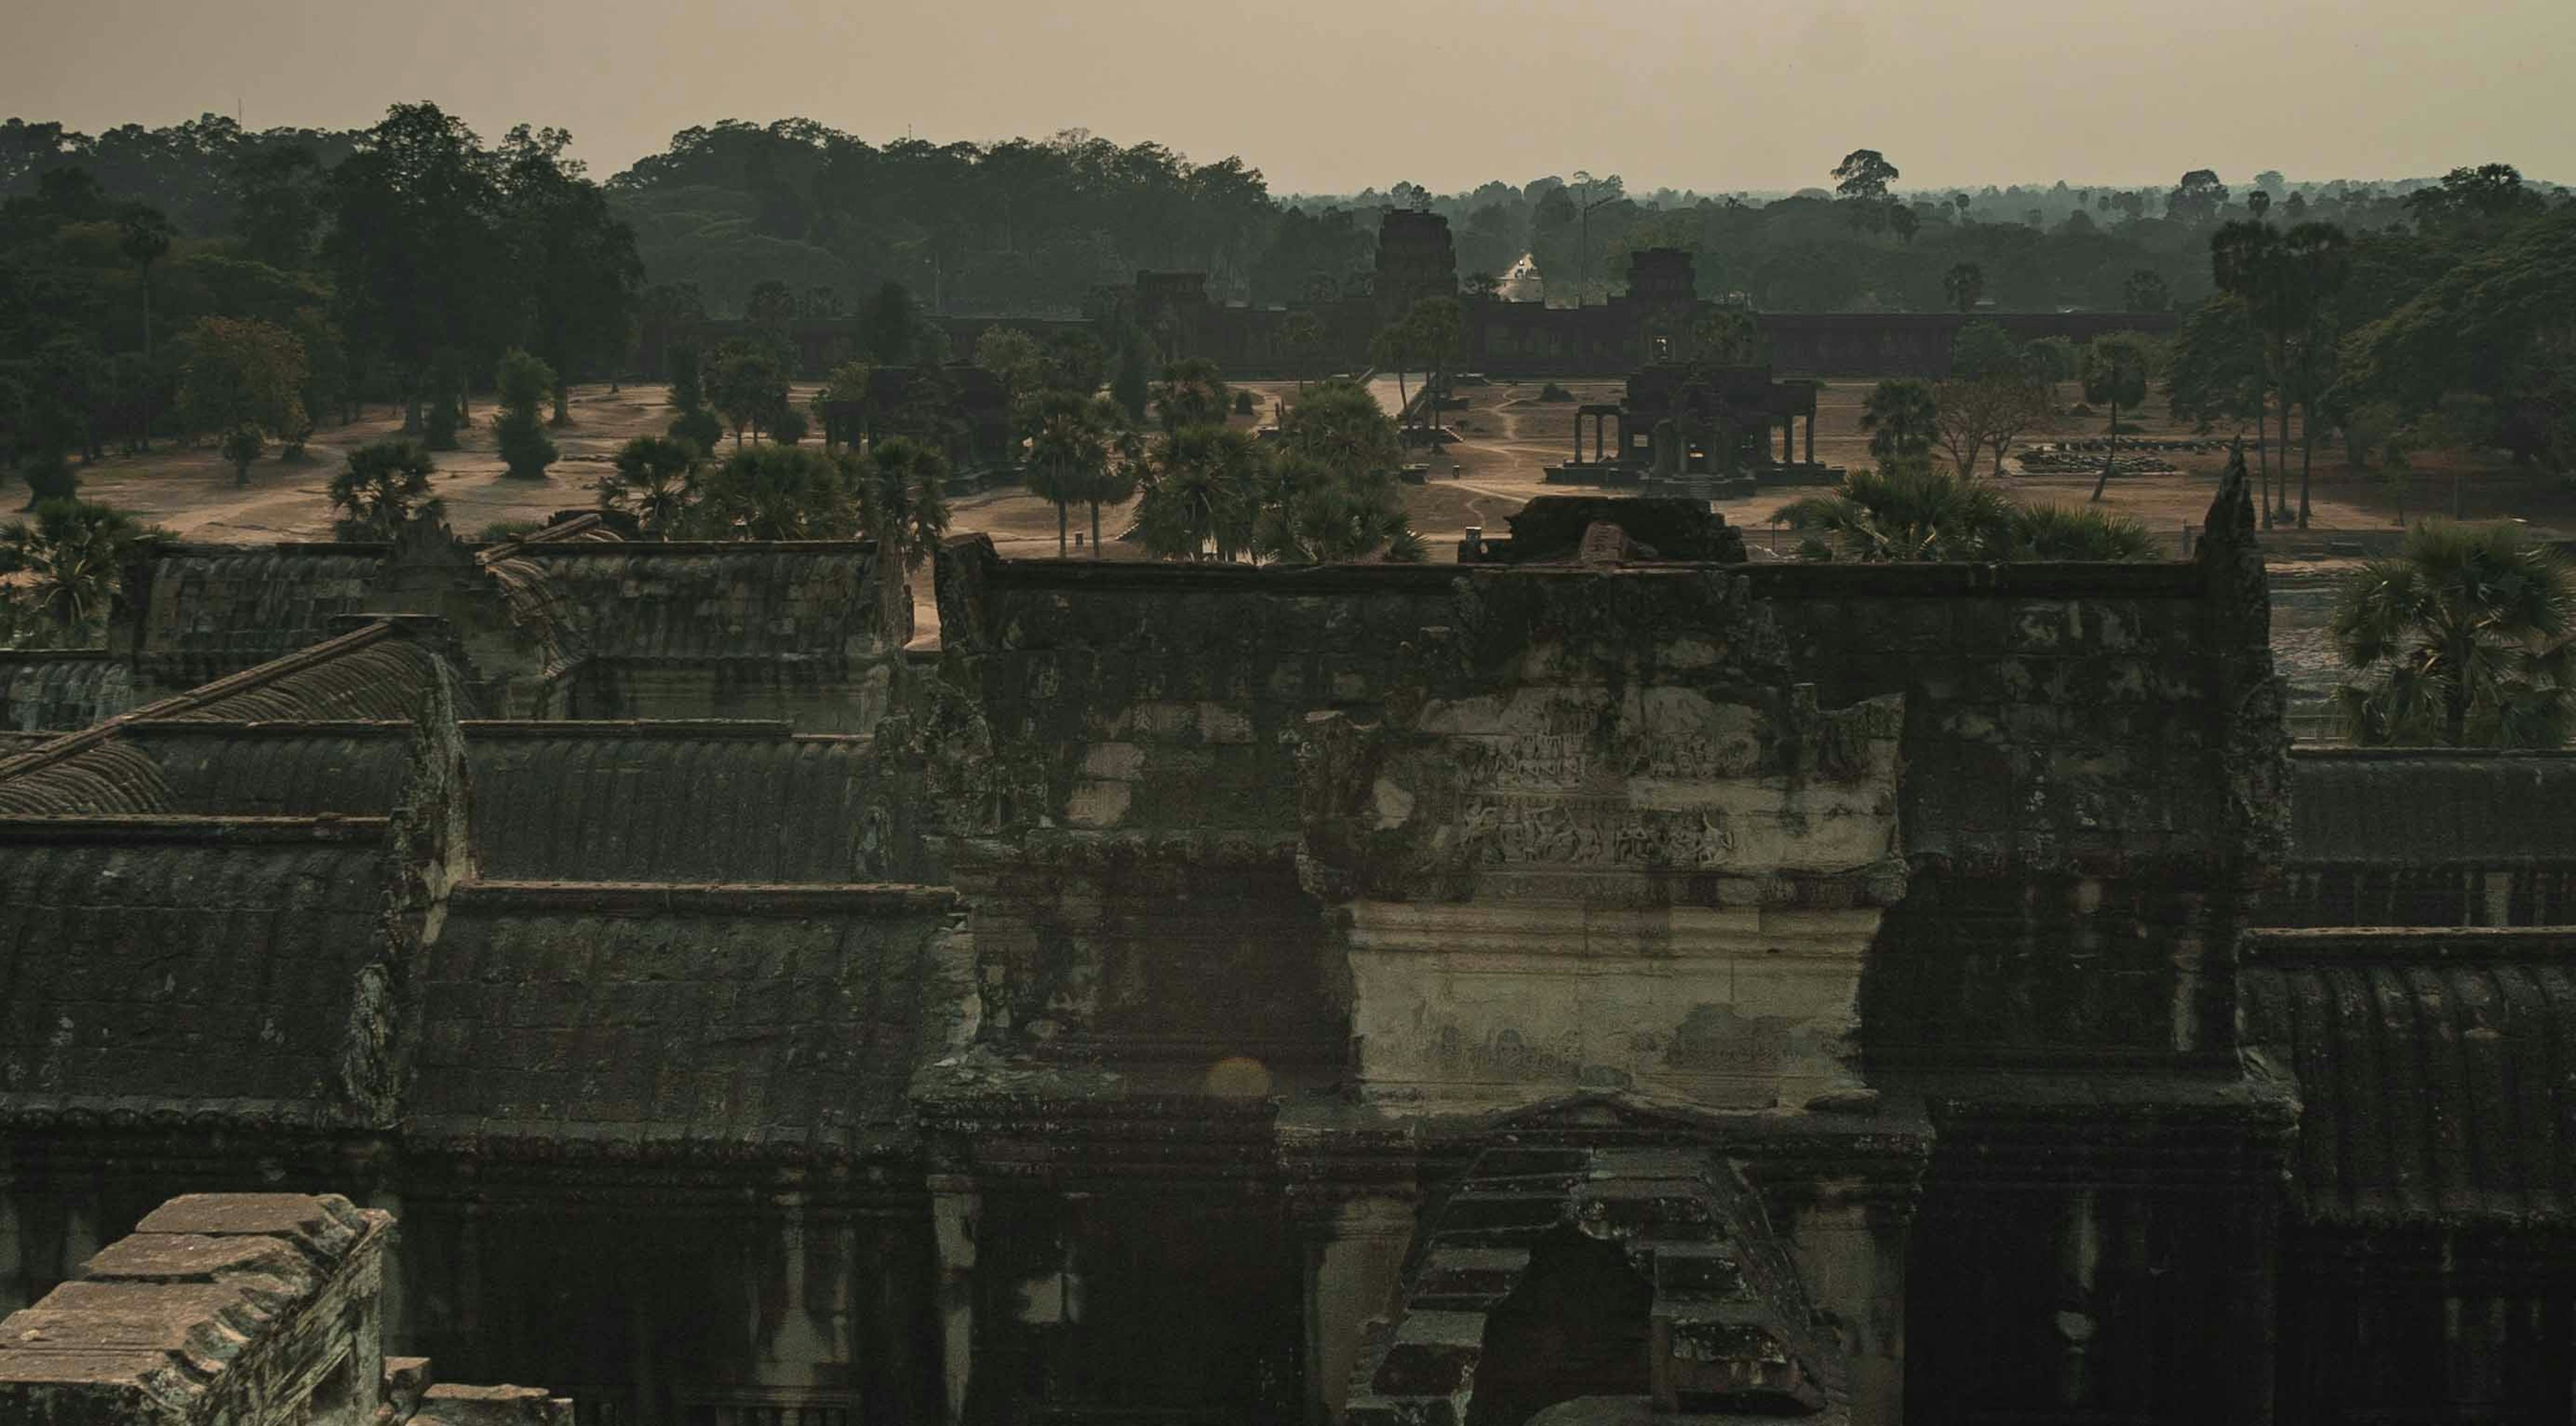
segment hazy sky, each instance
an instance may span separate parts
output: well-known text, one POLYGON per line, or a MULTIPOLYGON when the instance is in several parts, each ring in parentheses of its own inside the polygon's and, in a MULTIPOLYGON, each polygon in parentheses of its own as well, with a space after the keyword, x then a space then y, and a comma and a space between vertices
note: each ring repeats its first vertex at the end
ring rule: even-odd
POLYGON ((1948 0, 1592 0, 1166 0, 852 0, 839 4, 646 0, 83 0, 18 7, 0 58, 0 111, 89 129, 239 110, 250 125, 363 126, 395 99, 432 98, 493 137, 519 119, 565 127, 602 177, 696 123, 803 116, 866 138, 988 139, 1082 127, 1123 142, 1153 137, 1206 162, 1234 152, 1266 171, 1274 191, 1346 191, 1411 179, 1440 190, 1587 168, 1643 188, 1780 189, 1816 184, 1847 149, 1882 148, 1914 187, 2046 180, 2167 185, 2185 168, 2211 166, 2233 184, 2271 167, 2294 178, 2401 177, 2501 159, 2538 178, 2576 183, 2576 0, 1948 0))

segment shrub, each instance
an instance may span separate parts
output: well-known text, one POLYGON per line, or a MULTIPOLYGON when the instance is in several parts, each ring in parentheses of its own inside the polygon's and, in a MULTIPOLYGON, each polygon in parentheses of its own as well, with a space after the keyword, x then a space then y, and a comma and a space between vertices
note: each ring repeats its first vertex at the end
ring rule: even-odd
POLYGON ((63 455, 58 453, 33 458, 24 465, 22 473, 30 489, 30 498, 26 508, 33 510, 49 501, 74 498, 78 486, 78 472, 63 455))
POLYGON ((792 446, 802 441, 809 429, 809 420, 805 413, 791 407, 780 410, 771 417, 771 437, 777 444, 792 446))
POLYGON ((1574 400, 1573 394, 1560 384, 1550 381, 1543 385, 1537 399, 1546 402, 1570 402, 1574 400))
POLYGON ((1234 393, 1233 410, 1235 415, 1250 416, 1256 414, 1256 406, 1252 393, 1248 390, 1238 390, 1234 393))
POLYGON ((725 429, 721 418, 706 406, 697 406, 684 411, 669 423, 667 434, 673 439, 687 442, 702 455, 712 453, 722 439, 725 429))
POLYGON ((452 394, 442 394, 433 403, 425 419, 423 443, 426 448, 434 451, 458 449, 458 434, 462 424, 462 417, 452 394))
POLYGON ((492 422, 508 477, 527 479, 543 479, 547 467, 556 460, 560 452, 546 432, 543 407, 553 386, 554 373, 543 361, 523 351, 513 350, 505 355, 495 376, 501 410, 492 422))
POLYGON ((329 487, 330 500, 339 517, 336 527, 341 539, 384 540, 393 538, 403 524, 416 516, 437 516, 443 513, 443 503, 430 495, 434 461, 424 444, 404 438, 367 444, 351 452, 329 487))

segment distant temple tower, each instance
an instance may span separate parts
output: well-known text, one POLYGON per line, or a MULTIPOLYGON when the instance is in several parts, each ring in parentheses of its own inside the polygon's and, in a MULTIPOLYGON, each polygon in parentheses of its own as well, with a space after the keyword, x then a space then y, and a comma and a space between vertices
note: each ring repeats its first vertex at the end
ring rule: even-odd
POLYGON ((1636 301, 1690 303, 1695 302, 1695 263, 1692 253, 1685 249, 1669 247, 1639 249, 1630 255, 1626 296, 1636 301))
POLYGON ((1382 219, 1376 260, 1374 290, 1382 317, 1390 321, 1423 297, 1456 295, 1459 286, 1456 255, 1447 220, 1437 214, 1408 210, 1391 210, 1382 219))

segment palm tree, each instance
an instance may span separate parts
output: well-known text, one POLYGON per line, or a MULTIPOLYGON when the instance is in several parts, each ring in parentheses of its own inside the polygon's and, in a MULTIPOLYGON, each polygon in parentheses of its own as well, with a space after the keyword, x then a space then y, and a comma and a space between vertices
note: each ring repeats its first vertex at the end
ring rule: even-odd
POLYGON ((32 522, 21 519, 0 527, 0 575, 18 575, 21 594, 51 628, 51 637, 65 643, 85 644, 94 638, 122 591, 122 566, 131 547, 149 532, 131 515, 112 507, 67 499, 42 501, 32 522))
POLYGON ((153 351, 150 271, 153 264, 169 252, 175 233, 167 218, 155 209, 137 203, 126 209, 119 218, 119 244, 122 255, 138 265, 142 298, 143 350, 148 365, 153 351))
POLYGON ((2068 509, 2050 504, 2016 508, 1998 557, 2006 561, 2132 561, 2152 559, 2159 553, 2155 537, 2137 520, 2089 507, 2068 509))
POLYGON ((1184 428, 1167 438, 1145 485, 1137 517, 1147 551, 1158 558, 1232 560, 1247 549, 1258 504, 1253 488, 1258 460, 1249 435, 1219 426, 1197 425, 1184 428))
MULTIPOLYGON (((2299 525, 2304 528, 2309 519, 2309 480, 2321 363, 2332 345, 2320 325, 2332 311, 2331 300, 2347 282, 2352 267, 2348 239, 2341 229, 2329 223, 2304 222, 2282 233, 2258 221, 2226 223, 2211 239, 2212 273, 2218 288, 2243 300, 2264 342, 2268 383, 2279 395, 2280 457, 2265 464, 2285 490, 2277 506, 2287 515, 2286 474, 2290 411, 2294 401, 2305 409, 2299 525)), ((2266 480, 2266 522, 2270 522, 2275 503, 2266 480)))
POLYGON ((1774 511, 1771 522, 1809 533, 1805 553, 1812 558, 1842 557, 1863 561, 1953 561, 1983 559, 2011 520, 2011 503, 1991 486, 1912 462, 1891 462, 1877 468, 1853 471, 1835 493, 1796 500, 1774 511))
POLYGON ((1120 505, 1135 496, 1148 461, 1146 438, 1114 398, 1103 395, 1092 398, 1090 418, 1101 435, 1101 459, 1091 470, 1081 491, 1090 513, 1092 555, 1096 560, 1101 554, 1100 512, 1103 505, 1120 505))
POLYGON ((909 438, 897 436, 875 441, 866 457, 852 460, 855 502, 861 536, 877 543, 877 565, 884 588, 882 608, 891 611, 911 572, 924 565, 948 530, 949 512, 942 491, 950 469, 947 457, 909 438))
POLYGON ((678 438, 649 436, 632 438, 616 454, 612 471, 598 482, 599 505, 606 510, 632 509, 643 534, 666 536, 680 521, 697 494, 699 452, 693 443, 678 438))
POLYGON ((1187 358, 1166 364, 1162 380, 1154 389, 1152 399, 1164 431, 1168 434, 1187 427, 1202 425, 1221 425, 1225 422, 1230 393, 1215 364, 1204 358, 1187 358))
POLYGON ((1918 379, 1900 378, 1880 381, 1865 401, 1861 425, 1872 434, 1870 454, 1882 461, 1928 453, 1938 432, 1938 396, 1930 383, 1918 379))
POLYGON ((2242 301, 2262 347, 2262 377, 2257 405, 2258 451, 2263 493, 2262 523, 2268 528, 2274 523, 2274 459, 2286 449, 2287 418, 2285 401, 2279 446, 2275 445, 2269 433, 2270 395, 2281 388, 2282 365, 2280 344, 2286 331, 2282 308, 2286 292, 2279 278, 2281 239, 2278 231, 2258 222, 2233 222, 2223 225, 2210 239, 2212 274, 2217 289, 2242 301))
POLYGON ((2017 507, 1989 484, 1910 460, 1852 474, 1835 493, 1795 501, 1773 513, 1773 522, 1810 533, 1803 552, 1807 558, 1846 558, 1861 561, 2015 562, 2020 561, 2125 561, 2152 558, 2158 550, 2153 535, 2132 519, 2088 508, 2069 510, 2054 506, 2017 507))
POLYGON ((2284 279, 2294 287, 2291 305, 2296 322, 2297 380, 2302 412, 2302 470, 2297 521, 2300 528, 2308 527, 2310 514, 2310 477, 2317 420, 2316 403, 2325 384, 2323 366, 2332 356, 2334 341, 2326 326, 2334 311, 2333 299, 2349 281, 2352 263, 2349 240, 2339 226, 2313 222, 2294 225, 2283 238, 2284 279))
POLYGON ((1409 409, 1411 404, 1407 382, 1407 368, 1414 357, 1418 333, 1408 321, 1398 320, 1380 331, 1371 341, 1368 354, 1371 365, 1381 370, 1393 370, 1399 385, 1399 417, 1409 409))
POLYGON ((2355 743, 2501 747, 2553 747, 2565 742, 2572 727, 2570 689, 2576 661, 2567 638, 2576 579, 2557 553, 2526 541, 2519 527, 2426 523, 2414 527, 2398 557, 2371 561, 2348 582, 2332 627, 2339 655, 2363 680, 2337 689, 2336 699, 2348 734, 2355 743))
POLYGON ((1059 558, 1066 557, 1069 540, 1069 508, 1082 498, 1095 470, 1106 461, 1107 449, 1090 401, 1069 391, 1041 392, 1029 410, 1029 461, 1023 480, 1025 489, 1054 505, 1059 514, 1059 558))

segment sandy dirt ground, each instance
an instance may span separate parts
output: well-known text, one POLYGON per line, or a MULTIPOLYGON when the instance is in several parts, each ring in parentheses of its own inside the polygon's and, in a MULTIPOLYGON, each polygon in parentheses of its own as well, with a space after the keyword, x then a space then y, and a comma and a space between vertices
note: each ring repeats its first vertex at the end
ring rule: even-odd
MULTIPOLYGON (((348 449, 397 433, 396 415, 379 406, 358 424, 317 433, 301 464, 263 458, 244 487, 211 449, 164 445, 148 455, 111 457, 83 470, 82 496, 118 505, 190 541, 243 542, 328 538, 331 521, 326 485, 348 449)), ((1469 409, 1448 416, 1458 440, 1428 456, 1433 478, 1407 492, 1414 523, 1441 559, 1453 557, 1455 538, 1469 524, 1496 531, 1525 500, 1544 492, 1543 470, 1571 454, 1575 404, 1617 399, 1617 382, 1568 382, 1574 402, 1541 402, 1539 381, 1463 387, 1469 409)), ((662 429, 670 418, 660 386, 593 387, 573 391, 570 426, 554 432, 563 456, 543 481, 518 481, 504 476, 483 407, 461 450, 441 454, 435 485, 453 527, 470 538, 499 521, 525 521, 593 502, 593 486, 621 442, 662 429)), ((2105 503, 2163 533, 2198 524, 2213 491, 2221 457, 2184 456, 2179 474, 2114 479, 2105 503)), ((1008 557, 1051 557, 1057 546, 1056 511, 1025 492, 1005 489, 954 501, 955 528, 988 533, 1008 557)), ((2320 449, 2312 489, 2312 528, 2322 531, 2387 530, 2394 526, 2393 491, 2378 474, 2347 472, 2336 453, 2320 449)), ((2546 476, 2497 469, 2477 471, 2463 483, 2465 512, 2474 519, 2516 514, 2542 525, 2576 521, 2576 492, 2546 476)), ((1828 464, 1865 464, 1867 438, 1858 421, 1868 382, 1833 382, 1822 392, 1815 453, 1828 464)), ((2002 486, 2017 500, 2074 504, 2088 499, 2089 475, 2007 475, 2002 486)), ((1763 545, 1772 538, 1769 516, 1785 497, 1766 494, 1717 506, 1763 545)), ((2447 509, 2451 479, 2439 468, 2414 478, 2409 513, 2447 509)), ((1260 421, 1295 390, 1292 382, 1246 382, 1260 406, 1260 421)), ((1134 547, 1115 540, 1129 512, 1103 509, 1108 558, 1139 558, 1134 547)), ((2152 407, 2141 422, 2148 436, 2181 435, 2152 407)), ((2060 422, 2063 436, 2098 434, 2098 419, 2060 422)), ((1073 529, 1087 535, 1087 512, 1075 511, 1073 529)))

